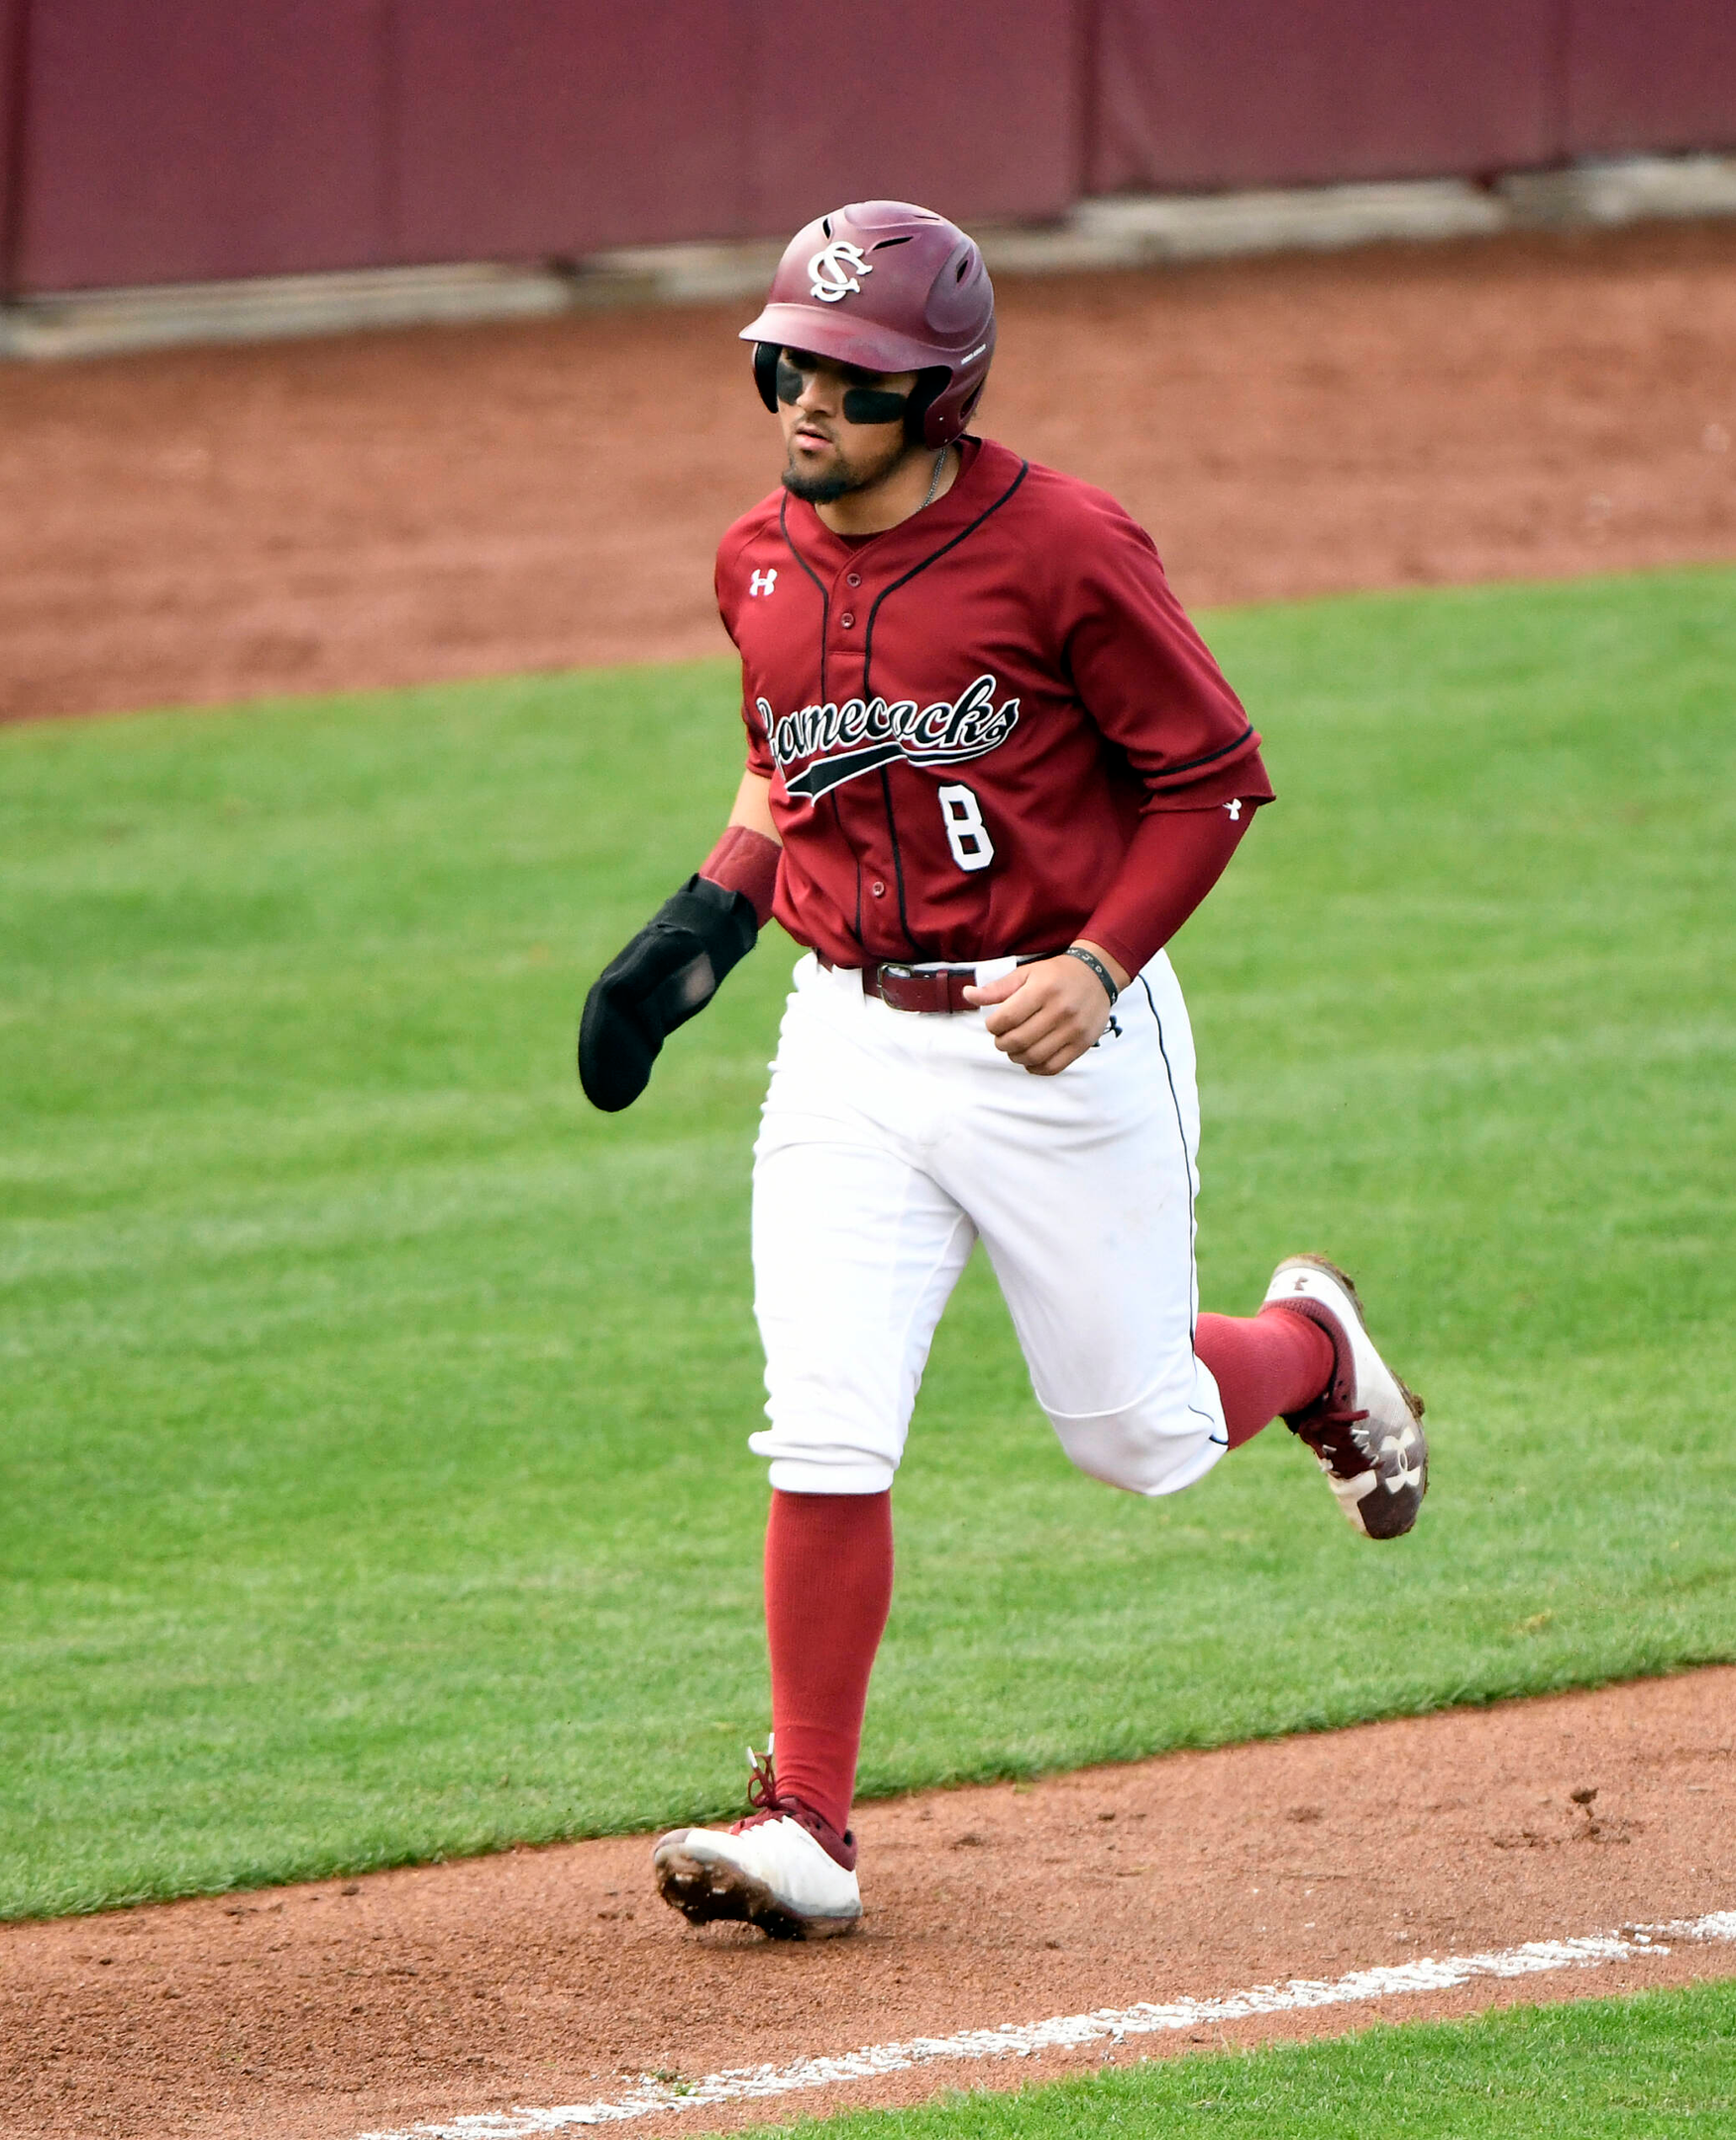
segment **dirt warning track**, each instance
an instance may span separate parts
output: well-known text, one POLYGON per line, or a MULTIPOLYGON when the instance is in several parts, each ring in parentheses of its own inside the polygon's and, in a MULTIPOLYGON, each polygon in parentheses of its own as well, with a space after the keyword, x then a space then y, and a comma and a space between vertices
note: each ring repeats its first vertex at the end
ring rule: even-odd
POLYGON ((1150 2002, 1209 2001, 1300 1978, 1328 1984, 1369 1968, 1400 1973, 1358 1999, 1197 2014, 1197 2023, 1139 2037, 1044 2045, 1031 2057, 922 2065, 785 2094, 638 2115, 635 2132, 699 2134, 853 2104, 913 2101, 948 2085, 1004 2085, 1103 2062, 1478 2009, 1500 2001, 1611 1993, 1736 1972, 1736 1943, 1721 1936, 1631 1938, 1590 1965, 1472 1975, 1419 1991, 1405 1965, 1682 1923, 1736 1910, 1736 1666, 1603 1690, 1094 1770, 1041 1782, 927 1794, 860 1810, 866 1925, 854 1938, 813 1946, 772 1944, 738 1927, 693 1932, 652 1893, 646 1837, 602 1841, 343 1881, 0 1930, 0 2131, 45 2140, 190 2135, 215 2140, 338 2140, 526 2107, 642 2102, 645 2078, 686 2085, 719 2072, 1150 2002))
MULTIPOLYGON (((717 535, 775 482, 779 454, 735 336, 752 306, 705 306, 114 359, 53 368, 0 367, 0 719, 727 653, 709 588, 717 535)), ((982 427, 1028 454, 1107 485, 1153 531, 1184 601, 1231 602, 1358 588, 1556 576, 1736 556, 1736 224, 1702 224, 1258 261, 1138 273, 1003 281, 1000 347, 982 427)))

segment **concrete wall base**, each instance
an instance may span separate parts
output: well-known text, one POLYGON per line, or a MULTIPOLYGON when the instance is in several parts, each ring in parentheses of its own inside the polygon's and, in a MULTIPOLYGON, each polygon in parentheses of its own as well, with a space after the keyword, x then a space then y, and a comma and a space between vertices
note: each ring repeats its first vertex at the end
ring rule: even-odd
MULTIPOLYGON (((1374 242, 1434 242, 1528 227, 1614 226, 1653 218, 1736 216, 1736 157, 1643 158, 1503 176, 1487 186, 1450 179, 1191 196, 1107 197, 1082 201, 1062 222, 1040 228, 986 228, 979 235, 992 273, 1011 274, 1112 269, 1294 250, 1336 250, 1374 242)), ((760 300, 781 251, 774 241, 630 249, 594 256, 575 264, 435 266, 63 294, 0 306, 0 357, 47 361, 176 345, 242 342, 421 324, 536 317, 596 306, 760 300)))

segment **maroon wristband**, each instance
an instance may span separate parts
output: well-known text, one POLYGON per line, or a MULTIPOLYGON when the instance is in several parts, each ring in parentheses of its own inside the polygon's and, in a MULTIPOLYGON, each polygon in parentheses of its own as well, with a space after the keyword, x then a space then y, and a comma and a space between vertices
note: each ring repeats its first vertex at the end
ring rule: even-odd
POLYGON ((776 841, 745 825, 728 825, 705 861, 698 873, 725 890, 740 892, 749 899, 761 928, 771 919, 781 847, 776 841))

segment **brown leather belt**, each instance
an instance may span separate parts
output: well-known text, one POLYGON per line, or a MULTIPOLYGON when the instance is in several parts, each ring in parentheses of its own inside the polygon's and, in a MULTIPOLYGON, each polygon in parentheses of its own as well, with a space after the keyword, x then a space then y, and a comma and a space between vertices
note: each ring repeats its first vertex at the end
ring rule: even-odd
MULTIPOLYGON (((861 968, 840 967, 820 953, 814 953, 817 963, 828 970, 854 974, 859 978, 864 995, 878 998, 893 1010, 922 1015, 951 1015, 979 1008, 964 1001, 963 989, 976 986, 976 964, 931 966, 885 962, 861 968)), ((1023 965, 1059 955, 1052 952, 1020 956, 1016 963, 1023 965)))

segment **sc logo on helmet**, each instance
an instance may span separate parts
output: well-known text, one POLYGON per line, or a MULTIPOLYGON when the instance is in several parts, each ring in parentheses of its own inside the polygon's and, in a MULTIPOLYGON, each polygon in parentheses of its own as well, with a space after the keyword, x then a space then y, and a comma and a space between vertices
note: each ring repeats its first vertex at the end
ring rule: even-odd
POLYGON ((858 277, 874 271, 862 250, 850 241, 834 240, 812 258, 808 265, 813 296, 823 302, 836 303, 852 292, 859 292, 862 286, 858 277))

